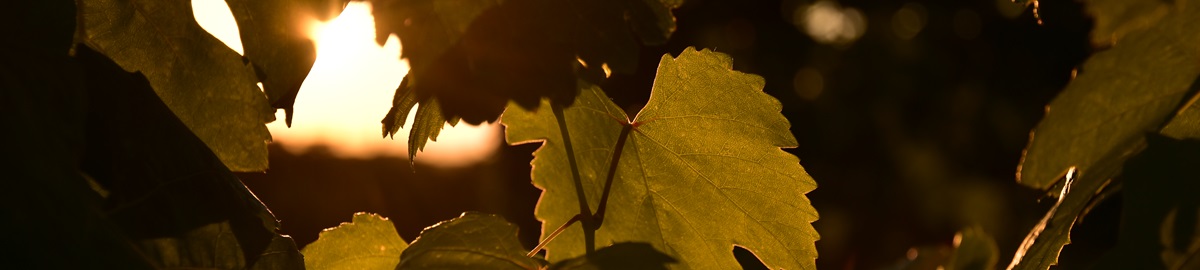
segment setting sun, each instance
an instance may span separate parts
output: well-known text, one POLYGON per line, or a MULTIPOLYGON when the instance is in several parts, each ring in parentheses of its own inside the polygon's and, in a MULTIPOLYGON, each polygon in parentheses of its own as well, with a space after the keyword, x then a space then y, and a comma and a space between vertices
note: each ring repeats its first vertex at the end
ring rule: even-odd
MULTIPOLYGON (((275 141, 290 152, 297 153, 316 145, 328 145, 336 156, 347 158, 369 158, 379 156, 407 157, 407 129, 397 133, 394 140, 381 138, 381 119, 390 108, 395 90, 410 67, 400 59, 401 46, 398 38, 392 35, 382 47, 375 43, 374 23, 369 4, 362 2, 350 2, 341 15, 328 22, 314 21, 310 30, 317 48, 317 58, 295 101, 294 120, 290 129, 280 120, 267 125, 275 141)), ((416 161, 442 167, 453 167, 473 164, 490 156, 499 147, 500 127, 494 124, 473 125, 461 124, 454 127, 446 125, 436 142, 426 143, 425 150, 417 155, 416 161)), ((243 50, 236 25, 223 0, 192 0, 195 16, 200 25, 239 53, 243 50)), ((283 111, 279 109, 277 119, 283 119, 283 111)), ((414 115, 410 113, 408 124, 414 115)))

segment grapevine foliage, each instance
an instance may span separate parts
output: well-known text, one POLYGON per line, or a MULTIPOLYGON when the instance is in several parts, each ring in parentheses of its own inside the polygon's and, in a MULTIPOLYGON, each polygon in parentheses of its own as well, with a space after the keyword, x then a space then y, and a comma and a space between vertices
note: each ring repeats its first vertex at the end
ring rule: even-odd
MULTIPOLYGON (((290 124, 294 98, 316 55, 299 18, 328 18, 340 12, 345 0, 269 1, 227 0, 247 48, 242 57, 199 28, 186 1, 116 0, 46 1, 15 3, 30 13, 5 17, 7 48, 1 51, 2 124, 13 129, 0 133, 18 160, 4 163, 16 180, 2 190, 4 229, 23 248, 12 253, 16 268, 56 268, 379 269, 445 267, 533 269, 734 268, 733 246, 745 246, 772 268, 813 269, 818 236, 811 224, 818 216, 805 194, 817 187, 796 158, 780 149, 797 146, 777 100, 762 92, 763 78, 730 70, 733 60, 720 53, 688 48, 677 57, 663 56, 648 104, 631 119, 596 86, 612 72, 634 73, 640 47, 665 43, 675 29, 672 11, 681 2, 664 0, 372 0, 379 41, 398 34, 411 65, 383 122, 383 135, 390 135, 409 124, 412 156, 447 123, 492 121, 502 115, 509 144, 542 142, 533 160, 533 183, 544 190, 536 212, 542 223, 547 256, 543 259, 516 242, 516 227, 498 216, 472 213, 431 226, 410 244, 403 241, 386 218, 365 214, 325 233, 301 253, 291 238, 278 234, 279 222, 231 172, 266 170, 267 122, 274 121, 274 108, 285 109, 290 124), (407 114, 419 104, 414 123, 404 123, 407 114)), ((1112 267, 1194 268, 1198 251, 1196 183, 1176 176, 1194 174, 1200 135, 1200 67, 1199 0, 1089 0, 1084 4, 1096 20, 1091 43, 1103 48, 1081 67, 1079 74, 1053 102, 1032 137, 1019 169, 1019 183, 1057 195, 1057 202, 1028 235, 1009 268, 1045 269, 1055 264, 1075 222, 1092 206, 1125 188, 1120 242, 1098 265, 1112 267)), ((996 264, 996 243, 976 227, 963 231, 949 269, 981 269, 996 264)))
POLYGON ((11 149, 24 160, 5 170, 15 173, 2 197, 5 201, 3 230, 20 233, 6 241, 24 246, 5 264, 17 268, 100 268, 145 269, 176 268, 271 269, 303 267, 303 261, 292 239, 277 233, 279 224, 273 216, 156 94, 147 78, 137 73, 128 73, 112 60, 82 44, 68 57, 65 50, 44 51, 45 55, 20 56, 5 53, 5 63, 21 63, 22 69, 6 65, 2 71, 6 95, 4 107, 14 111, 3 118, 4 125, 25 126, 16 133, 5 133, 4 139, 23 142, 11 149), (64 83, 53 78, 71 78, 64 83))
POLYGON ((460 217, 445 221, 424 230, 400 256, 399 269, 538 269, 544 264, 540 261, 527 255, 517 237, 517 227, 496 215, 476 213, 464 213, 460 217))
POLYGON ((144 74, 165 104, 232 169, 240 171, 261 171, 267 168, 266 145, 271 138, 264 124, 274 120, 274 114, 262 92, 256 87, 257 79, 253 69, 242 57, 202 29, 193 18, 189 2, 182 1, 105 0, 78 1, 79 25, 77 37, 79 41, 111 58, 125 70, 144 74))
MULTIPOLYGON (((817 186, 792 155, 780 149, 797 145, 777 100, 762 92, 763 78, 731 70, 732 59, 722 53, 688 48, 677 57, 663 56, 649 102, 632 120, 596 86, 584 86, 575 103, 561 112, 553 112, 548 99, 534 112, 512 104, 501 121, 507 125, 507 142, 514 144, 545 141, 532 162, 534 184, 545 190, 536 210, 545 236, 581 212, 576 201, 585 200, 588 206, 607 207, 607 210, 595 210, 603 221, 595 235, 596 246, 631 241, 651 243, 655 248, 679 259, 681 268, 738 268, 731 252, 736 244, 752 251, 770 268, 813 269, 816 256, 814 243, 819 237, 810 224, 818 215, 804 195, 817 186)), ((550 261, 583 255, 590 242, 573 227, 546 247, 550 261)))
POLYGON ((1196 219, 1200 214, 1200 197, 1195 196, 1195 191, 1200 189, 1200 182, 1188 180, 1179 181, 1180 176, 1196 174, 1196 168, 1200 168, 1200 140, 1180 140, 1158 135, 1149 135, 1147 139, 1147 148, 1125 164, 1125 169, 1120 176, 1125 182, 1121 222, 1117 245, 1096 263, 1108 269, 1197 269, 1200 265, 1197 255, 1200 251, 1200 242, 1197 236, 1200 226, 1196 219))
POLYGON ((1055 206, 1029 234, 1015 256, 1009 268, 1032 269, 1045 269, 1055 264, 1063 247, 1070 242, 1070 230, 1089 208, 1125 186, 1141 185, 1137 177, 1120 177, 1125 162, 1147 148, 1146 134, 1160 133, 1178 138, 1196 138, 1199 130, 1195 102, 1200 85, 1200 66, 1195 63, 1200 57, 1200 32, 1195 31, 1194 24, 1200 17, 1200 1, 1109 1, 1095 0, 1085 2, 1088 12, 1095 16, 1096 26, 1092 33, 1093 43, 1107 48, 1089 58, 1080 69, 1077 76, 1049 105, 1045 117, 1034 130, 1018 171, 1018 179, 1021 184, 1055 194, 1063 194, 1055 206), (1074 170, 1077 177, 1067 177, 1067 170, 1074 170))
POLYGON ((408 247, 408 243, 399 236, 391 221, 378 215, 365 213, 355 213, 350 223, 343 223, 337 227, 331 228, 321 232, 318 239, 302 249, 306 267, 313 270, 334 269, 392 269, 399 263, 400 254, 408 247))
POLYGON ((423 148, 426 140, 434 140, 444 123, 456 124, 460 119, 470 123, 493 122, 512 100, 526 108, 535 108, 543 97, 568 106, 577 93, 577 78, 582 77, 598 83, 610 71, 630 73, 635 69, 640 46, 664 43, 675 28, 670 9, 680 4, 674 1, 634 0, 371 0, 376 21, 377 41, 382 43, 392 34, 398 35, 403 45, 402 57, 408 60, 412 68, 397 89, 393 107, 382 120, 384 137, 396 133, 415 104, 420 104, 409 132, 410 157, 423 148))
POLYGON ((353 221, 325 231, 318 240, 304 248, 306 268, 311 269, 554 269, 666 269, 666 265, 676 262, 673 258, 659 252, 646 243, 620 243, 600 249, 590 255, 572 258, 552 264, 538 258, 526 256, 526 252, 517 239, 517 227, 496 215, 468 212, 456 218, 441 222, 427 228, 409 245, 402 241, 388 220, 373 214, 361 213, 355 214, 353 221))

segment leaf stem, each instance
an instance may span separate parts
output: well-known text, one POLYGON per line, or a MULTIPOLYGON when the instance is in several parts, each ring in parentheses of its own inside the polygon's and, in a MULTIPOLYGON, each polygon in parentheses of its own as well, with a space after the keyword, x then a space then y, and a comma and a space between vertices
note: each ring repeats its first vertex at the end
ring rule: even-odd
POLYGON ((551 106, 552 110, 557 120, 568 160, 572 173, 580 209, 580 216, 585 237, 585 249, 587 254, 591 254, 594 250, 595 235, 593 227, 598 227, 593 224, 593 217, 587 202, 578 165, 565 118, 563 105, 551 102, 551 106))
POLYGON ((553 232, 544 239, 533 249, 527 254, 527 257, 532 257, 547 245, 551 241, 557 237, 563 231, 568 227, 574 223, 581 220, 584 216, 581 214, 577 214, 559 227, 553 232))
POLYGON ((607 203, 613 182, 616 175, 620 157, 622 156, 623 149, 630 132, 634 129, 635 125, 631 124, 625 124, 621 131, 610 161, 610 164, 606 180, 601 199, 599 203, 598 208, 594 215, 595 225, 594 230, 598 230, 601 225, 602 225, 607 203))

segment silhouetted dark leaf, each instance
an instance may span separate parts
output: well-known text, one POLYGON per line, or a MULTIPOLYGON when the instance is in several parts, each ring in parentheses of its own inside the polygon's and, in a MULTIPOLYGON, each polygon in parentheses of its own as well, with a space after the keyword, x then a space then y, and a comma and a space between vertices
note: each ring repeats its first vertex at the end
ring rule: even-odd
MULTIPOLYGON (((408 146, 409 160, 413 160, 417 152, 422 150, 428 141, 435 141, 443 126, 447 123, 453 126, 460 122, 458 118, 447 119, 443 116, 437 99, 430 99, 418 108, 413 122, 409 128, 408 146)), ((399 87, 397 94, 394 98, 394 104, 383 121, 383 136, 387 137, 395 134, 400 128, 406 124, 406 116, 417 103, 415 93, 408 88, 408 83, 410 76, 406 76, 399 87)))
POLYGON ((274 120, 274 113, 265 96, 255 85, 258 81, 252 68, 243 61, 242 57, 201 28, 194 19, 189 1, 125 0, 78 0, 79 18, 78 41, 111 58, 125 70, 144 74, 167 107, 231 169, 238 171, 261 171, 267 168, 267 146, 270 136, 264 124, 274 120))
POLYGON ((80 168, 106 195, 100 208, 146 259, 159 268, 277 269, 302 267, 302 257, 290 238, 276 234, 278 223, 273 216, 220 161, 163 103, 150 87, 150 83, 141 75, 127 73, 110 60, 86 47, 81 46, 76 49, 76 56, 85 68, 88 89, 87 138, 80 168))
POLYGON ((68 54, 75 26, 75 8, 73 0, 11 1, 0 18, 0 30, 5 37, 0 43, 0 126, 4 127, 0 139, 6 143, 4 147, 5 162, 0 162, 0 169, 5 172, 0 190, 0 232, 0 241, 10 248, 5 248, 3 266, 12 269, 86 269, 90 268, 131 269, 152 269, 152 265, 145 260, 101 208, 104 199, 88 185, 88 180, 78 173, 78 164, 86 139, 87 94, 84 88, 82 71, 68 54))
POLYGON ((401 255, 399 264, 395 269, 538 269, 542 264, 536 260, 525 255, 526 251, 517 239, 517 227, 498 216, 487 214, 467 212, 456 218, 439 223, 424 230, 401 255))
POLYGON ((1092 37, 1111 36, 1111 47, 1094 55, 1085 62, 1078 75, 1048 107, 1046 115, 1035 129, 1018 171, 1018 181, 1027 186, 1044 190, 1060 189, 1063 197, 1030 233, 1010 264, 1010 268, 1027 269, 1045 269, 1057 263, 1061 248, 1070 242, 1070 229, 1098 192, 1109 186, 1109 181, 1120 173, 1122 163, 1145 147, 1144 133, 1161 131, 1182 134, 1199 127, 1172 127, 1177 116, 1185 116, 1197 89, 1200 67, 1192 62, 1200 57, 1200 32, 1194 31, 1194 22, 1200 18, 1200 2, 1192 0, 1165 2, 1138 1, 1123 3, 1096 0, 1085 3, 1091 13, 1097 16, 1097 28, 1092 31, 1092 37), (1073 166, 1079 174, 1068 189, 1060 185, 1063 173, 1073 166))
POLYGON ((1195 93, 1184 105, 1180 110, 1161 131, 1162 135, 1178 139, 1200 139, 1200 106, 1196 106, 1197 100, 1200 100, 1200 76, 1198 76, 1191 86, 1190 92, 1195 93))
POLYGON ((293 113, 292 108, 298 91, 316 59, 316 51, 307 28, 312 19, 327 20, 339 14, 349 0, 226 0, 238 25, 245 55, 256 69, 270 103, 275 108, 283 108, 286 114, 286 123, 290 126, 293 113))
POLYGON ((646 270, 659 269, 667 270, 667 264, 678 262, 673 258, 657 250, 651 245, 647 243, 624 242, 615 244, 597 250, 592 254, 557 262, 549 268, 561 270, 574 269, 582 270, 586 269, 601 270, 642 269, 646 270))
POLYGON ((1102 269, 1194 269, 1200 261, 1200 227, 1196 220, 1200 215, 1200 196, 1196 196, 1200 189, 1200 182, 1195 177, 1200 171, 1200 140, 1177 140, 1153 134, 1147 137, 1148 147, 1142 153, 1128 161, 1121 176, 1124 184, 1121 224, 1117 246, 1106 254, 1096 265, 1102 269))
MULTIPOLYGON (((88 269, 139 269, 189 267, 236 269, 273 269, 302 267, 300 255, 290 238, 274 233, 278 224, 268 211, 158 97, 145 77, 127 72, 111 60, 85 45, 76 46, 73 59, 67 56, 74 28, 60 28, 56 22, 15 25, 44 32, 42 38, 29 38, 26 50, 3 50, 3 99, 3 124, 14 128, 2 133, 6 141, 16 142, 5 152, 20 158, 4 163, 13 177, 4 189, 3 226, 5 243, 22 245, 6 257, 5 266, 17 268, 88 269)), ((77 16, 71 2, 31 1, 40 4, 19 11, 37 11, 29 18, 72 21, 77 16), (47 5, 66 13, 49 12, 47 5)))
MULTIPOLYGON (((568 104, 575 99, 577 78, 581 77, 595 81, 603 78, 608 70, 629 73, 635 68, 640 44, 662 44, 674 29, 674 20, 669 10, 678 5, 678 1, 628 0, 444 0, 372 0, 378 39, 382 44, 390 34, 397 34, 403 44, 403 55, 413 67, 405 79, 409 84, 397 88, 397 101, 383 121, 385 136, 399 129, 396 119, 404 119, 412 106, 399 100, 411 99, 424 105, 437 101, 442 121, 455 124, 459 118, 470 123, 490 122, 497 118, 511 99, 526 108, 535 108, 544 96, 557 103, 568 104)), ((410 141, 416 140, 420 146, 427 139, 436 139, 437 132, 422 129, 441 129, 431 111, 410 130, 410 141)))
MULTIPOLYGON (((1110 152, 1122 153, 1140 143, 1143 133, 1159 131, 1168 119, 1184 105, 1200 72, 1200 67, 1193 62, 1200 57, 1200 32, 1194 31, 1194 22, 1200 19, 1200 2, 1180 0, 1175 2, 1175 7, 1168 7, 1167 16, 1158 21, 1157 27, 1129 32, 1108 50, 1099 52, 1087 60, 1078 75, 1048 107, 1045 118, 1036 127, 1017 176, 1022 184, 1039 189, 1049 189, 1059 175, 1069 167, 1076 166, 1083 175, 1090 174, 1097 162, 1110 152)), ((1107 33, 1094 31, 1093 36, 1107 33)))

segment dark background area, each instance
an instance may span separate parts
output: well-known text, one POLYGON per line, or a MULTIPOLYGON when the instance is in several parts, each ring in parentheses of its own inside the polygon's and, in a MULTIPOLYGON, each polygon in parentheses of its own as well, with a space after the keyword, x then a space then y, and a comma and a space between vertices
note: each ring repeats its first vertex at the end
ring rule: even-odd
MULTIPOLYGON (((814 3, 805 1, 741 1, 691 0, 675 11, 679 27, 667 45, 644 48, 638 75, 616 74, 602 86, 616 102, 634 113, 647 98, 658 60, 663 53, 676 54, 688 46, 708 48, 733 55, 736 70, 762 75, 767 82, 765 91, 780 100, 800 146, 791 150, 820 186, 808 195, 822 217, 814 225, 820 234, 818 267, 822 269, 900 269, 929 267, 911 260, 911 255, 937 260, 947 254, 956 230, 979 225, 999 244, 1001 267, 1007 264, 1022 238, 1053 202, 1038 200, 1042 193, 1016 184, 1014 174, 1030 131, 1041 118, 1046 104, 1067 84, 1075 67, 1093 50, 1087 39, 1092 23, 1080 5, 1072 1, 1041 2, 1041 26, 1030 11, 1005 0, 862 1, 844 0, 836 4, 861 11, 866 22, 865 34, 855 41, 834 45, 818 43, 793 22, 796 12, 814 3), (909 39, 897 34, 898 12, 923 9, 923 27, 909 39)), ((353 212, 375 212, 391 218, 404 238, 411 241, 422 228, 471 210, 499 214, 521 227, 520 236, 528 248, 537 243, 540 227, 532 213, 540 192, 529 183, 529 163, 536 145, 504 146, 490 161, 467 168, 447 170, 419 165, 410 169, 408 159, 336 159, 320 146, 295 155, 273 145, 269 172, 238 174, 283 223, 283 230, 303 245, 315 240, 320 230, 349 220, 353 212)), ((1100 205, 1074 231, 1060 261, 1063 269, 1083 268, 1088 257, 1100 254, 1114 243, 1120 197, 1100 205)))

